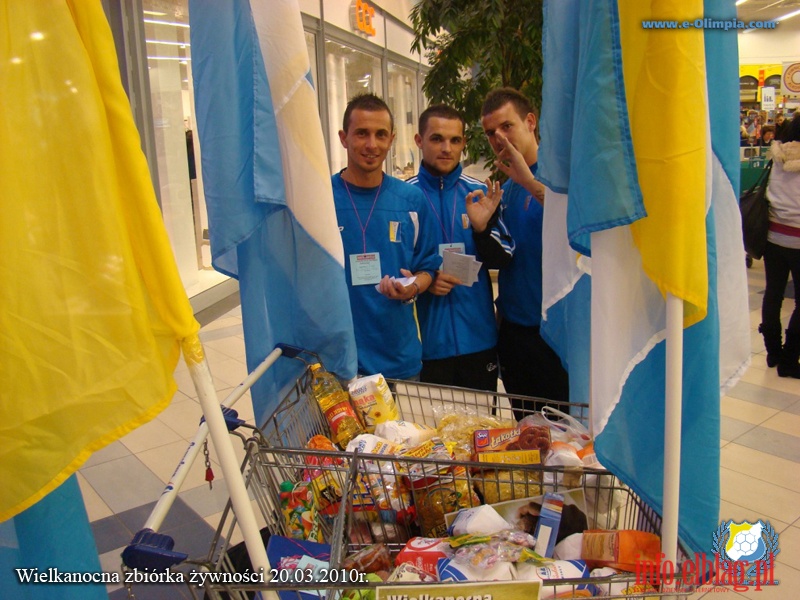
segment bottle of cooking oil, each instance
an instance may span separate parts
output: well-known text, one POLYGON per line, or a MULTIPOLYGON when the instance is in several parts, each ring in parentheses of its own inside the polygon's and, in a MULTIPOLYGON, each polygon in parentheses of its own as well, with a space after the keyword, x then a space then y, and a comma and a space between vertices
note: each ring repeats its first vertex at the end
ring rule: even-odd
POLYGON ((351 439, 365 432, 350 402, 348 393, 342 387, 334 375, 326 371, 321 364, 317 363, 311 366, 312 374, 312 389, 315 397, 330 427, 332 438, 343 450, 351 439))

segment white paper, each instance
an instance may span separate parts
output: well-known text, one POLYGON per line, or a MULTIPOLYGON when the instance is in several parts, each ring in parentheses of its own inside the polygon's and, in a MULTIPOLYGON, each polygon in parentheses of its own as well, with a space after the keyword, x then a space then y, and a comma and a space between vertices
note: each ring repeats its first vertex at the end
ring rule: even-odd
MULTIPOLYGON (((416 281, 417 276, 411 276, 409 277, 402 277, 400 278, 390 277, 390 282, 398 282, 407 287, 416 281)), ((380 291, 380 284, 376 284, 375 287, 376 290, 380 291)))
POLYGON ((476 260, 476 256, 452 252, 445 252, 443 257, 442 272, 460 279, 463 285, 470 287, 478 280, 478 276, 482 263, 476 260))

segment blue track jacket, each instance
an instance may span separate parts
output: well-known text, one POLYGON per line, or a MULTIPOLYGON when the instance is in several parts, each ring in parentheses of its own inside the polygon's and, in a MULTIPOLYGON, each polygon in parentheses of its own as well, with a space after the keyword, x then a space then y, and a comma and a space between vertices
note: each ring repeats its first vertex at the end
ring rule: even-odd
POLYGON ((427 207, 425 198, 419 190, 391 176, 384 175, 380 188, 365 188, 345 183, 340 174, 335 174, 332 178, 335 206, 345 254, 345 273, 349 292, 358 357, 358 372, 362 375, 381 373, 387 377, 401 379, 416 376, 421 370, 422 350, 414 304, 406 305, 397 300, 390 300, 377 291, 374 284, 354 285, 351 270, 351 256, 367 252, 380 254, 381 277, 385 275, 401 277, 400 268, 414 272, 427 271, 432 277, 439 264, 435 234, 435 220, 427 207))
MULTIPOLYGON (((494 313, 492 287, 487 267, 483 266, 480 271, 478 281, 470 287, 457 285, 447 296, 435 296, 429 293, 423 294, 417 302, 422 336, 423 360, 436 360, 469 354, 494 348, 498 339, 494 313)), ((461 165, 444 177, 431 175, 423 163, 418 174, 407 182, 421 189, 425 196, 426 211, 431 215, 435 229, 437 249, 439 244, 464 243, 464 254, 475 255, 478 261, 482 261, 473 238, 473 231, 466 214, 465 205, 465 195, 476 189, 486 190, 486 186, 478 180, 463 174, 461 165)), ((503 227, 502 222, 495 222, 495 228, 503 227)))

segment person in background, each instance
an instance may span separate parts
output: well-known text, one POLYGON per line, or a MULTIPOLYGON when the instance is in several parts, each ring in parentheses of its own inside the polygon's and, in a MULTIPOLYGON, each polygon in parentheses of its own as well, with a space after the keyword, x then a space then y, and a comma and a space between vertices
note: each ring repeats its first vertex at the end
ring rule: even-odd
POLYGON ((774 121, 775 125, 775 139, 777 139, 781 136, 782 130, 786 122, 786 117, 782 112, 776 114, 774 121))
POLYGON ((775 127, 771 125, 764 125, 761 130, 761 138, 756 145, 760 146, 770 146, 775 138, 775 127))
POLYGON ((332 177, 335 207, 345 253, 345 269, 353 318, 360 376, 381 373, 387 378, 417 379, 421 369, 422 350, 414 304, 418 296, 430 286, 438 263, 434 224, 423 194, 417 189, 383 172, 384 163, 394 138, 393 117, 386 103, 374 94, 364 94, 353 98, 347 105, 339 138, 347 153, 347 167, 332 177), (404 283, 394 278, 412 277, 416 280, 404 283))
MULTIPOLYGON (((525 96, 513 88, 499 88, 487 94, 482 109, 482 127, 497 157, 496 167, 510 178, 504 184, 499 214, 508 229, 515 244, 514 254, 505 264, 501 264, 498 281, 499 293, 496 303, 499 319, 498 354, 501 376, 506 392, 566 402, 569 398, 568 376, 559 358, 540 335, 542 300, 542 240, 544 185, 536 179, 538 152, 536 132, 537 120, 533 107, 525 96)), ((479 253, 488 257, 492 252, 484 247, 498 244, 492 236, 475 234, 479 253)), ((512 400, 515 409, 537 410, 545 403, 512 400)))
MULTIPOLYGON (((487 267, 481 266, 477 282, 467 288, 459 278, 438 269, 432 284, 417 302, 421 328, 423 352, 422 382, 493 391, 497 390, 497 328, 494 311, 492 286, 487 267)), ((454 108, 441 104, 427 108, 420 116, 415 142, 422 152, 422 162, 418 174, 406 182, 421 189, 426 199, 427 209, 434 217, 440 260, 448 252, 472 255, 482 261, 473 238, 473 231, 484 232, 502 194, 499 185, 487 181, 487 185, 463 173, 460 161, 466 143, 463 117, 454 108), (485 203, 464 201, 474 190, 480 190, 485 203), (493 188, 490 197, 484 196, 488 184, 493 188), (482 206, 488 206, 486 218, 481 215, 482 206), (478 219, 477 227, 471 220, 478 219)), ((511 252, 510 239, 502 222, 494 221, 493 226, 498 239, 507 241, 504 251, 511 252)))
POLYGON ((776 366, 780 377, 800 378, 800 150, 800 116, 796 113, 792 121, 786 123, 779 139, 771 145, 768 156, 773 162, 766 193, 769 204, 770 222, 767 245, 763 257, 766 276, 766 288, 762 305, 762 322, 758 327, 764 338, 769 368, 776 366), (787 327, 785 341, 782 345, 782 326, 780 313, 790 272, 794 283, 794 300, 795 306, 787 327))

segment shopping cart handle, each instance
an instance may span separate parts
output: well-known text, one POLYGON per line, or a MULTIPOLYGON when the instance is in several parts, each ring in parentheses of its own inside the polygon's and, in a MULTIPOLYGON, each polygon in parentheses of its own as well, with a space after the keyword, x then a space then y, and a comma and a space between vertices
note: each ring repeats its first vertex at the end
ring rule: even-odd
POLYGON ((282 343, 279 343, 274 347, 281 350, 283 355, 289 358, 295 358, 299 355, 308 352, 301 348, 282 343))
MULTIPOLYGON (((221 405, 222 412, 225 423, 229 432, 236 430, 239 426, 243 425, 246 421, 238 418, 238 412, 234 409, 227 407, 221 405)), ((200 419, 200 424, 205 423, 205 416, 200 419)))
POLYGON ((123 563, 130 568, 141 570, 146 569, 158 571, 163 571, 186 560, 188 555, 184 553, 173 551, 174 541, 170 536, 157 533, 150 529, 143 529, 136 533, 131 542, 122 553, 123 563))

